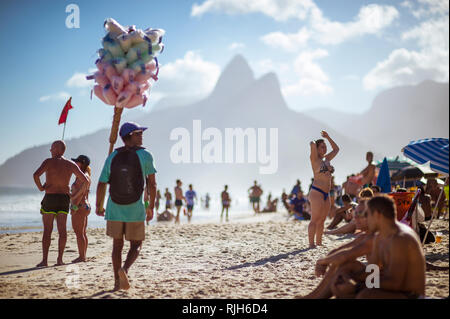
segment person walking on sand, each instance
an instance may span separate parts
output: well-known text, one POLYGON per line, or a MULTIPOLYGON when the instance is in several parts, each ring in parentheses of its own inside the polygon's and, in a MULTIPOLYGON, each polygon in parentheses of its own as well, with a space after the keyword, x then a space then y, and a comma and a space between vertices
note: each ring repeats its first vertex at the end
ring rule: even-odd
POLYGON ((180 221, 180 212, 181 208, 183 205, 183 200, 185 200, 185 196, 184 198, 183 193, 181 186, 182 186, 182 184, 181 180, 177 179, 176 182, 176 187, 174 188, 175 198, 175 206, 177 210, 177 214, 176 216, 175 223, 179 223, 180 221))
POLYGON ((165 196, 166 202, 165 209, 167 210, 171 209, 172 204, 171 203, 172 199, 172 195, 169 191, 168 188, 166 188, 164 196, 165 196))
POLYGON ((59 237, 58 244, 58 255, 56 265, 63 265, 63 255, 67 239, 67 231, 66 227, 67 221, 67 214, 69 213, 71 196, 69 187, 70 179, 73 173, 79 180, 79 191, 71 195, 76 199, 86 188, 89 181, 86 176, 75 163, 63 157, 66 149, 66 145, 61 139, 52 143, 50 150, 51 158, 46 159, 35 172, 33 176, 36 185, 39 191, 45 191, 45 195, 41 203, 41 211, 44 230, 42 240, 43 259, 36 267, 48 267, 48 254, 51 242, 51 237, 54 219, 56 218, 59 237), (46 181, 42 186, 40 176, 45 173, 46 181))
POLYGON ((191 221, 194 204, 194 199, 197 199, 196 194, 196 193, 193 189, 193 187, 191 183, 189 186, 189 189, 185 194, 187 208, 187 212, 188 222, 190 222, 191 221))
POLYGON ((337 145, 325 131, 321 132, 322 137, 328 140, 332 147, 332 151, 327 154, 327 147, 324 140, 320 139, 310 143, 310 160, 314 176, 314 180, 309 195, 309 199, 311 206, 311 220, 308 227, 308 235, 310 248, 315 248, 316 245, 322 245, 322 239, 324 223, 330 209, 331 202, 329 196, 331 185, 331 177, 334 169, 329 162, 339 153, 339 148, 337 145))
POLYGON ((114 290, 125 289, 130 289, 128 274, 129 269, 136 260, 142 247, 142 243, 145 238, 145 221, 149 221, 153 218, 156 193, 156 172, 152 154, 142 147, 143 141, 143 133, 147 128, 132 122, 126 122, 120 127, 119 134, 125 145, 111 153, 106 160, 102 170, 97 188, 96 215, 104 216, 107 222, 106 229, 106 234, 113 239, 112 260, 115 283, 114 290), (122 266, 122 252, 124 244, 124 239, 130 241, 130 248, 125 261, 122 266), (143 194, 147 183, 149 202, 148 208, 144 207, 143 194), (105 196, 108 182, 110 184, 109 195, 105 212, 103 200, 105 196))
POLYGON ((221 220, 222 222, 224 210, 225 211, 226 209, 226 219, 227 223, 229 221, 229 217, 228 213, 230 205, 231 200, 228 191, 228 185, 225 185, 224 190, 221 194, 222 205, 221 220))
POLYGON ((159 212, 160 200, 162 197, 160 191, 161 190, 157 190, 155 205, 156 213, 158 213, 159 212))
POLYGON ((257 181, 254 181, 254 185, 248 189, 249 194, 250 198, 250 201, 252 204, 253 209, 255 213, 255 214, 260 212, 260 198, 263 192, 261 188, 257 183, 257 181))
POLYGON ((79 255, 80 256, 72 261, 74 263, 86 261, 86 255, 88 244, 88 240, 86 232, 88 216, 90 214, 91 208, 88 200, 89 188, 91 184, 91 175, 90 160, 86 155, 81 155, 76 158, 72 159, 78 166, 82 172, 86 175, 88 182, 85 186, 83 191, 78 192, 81 186, 81 181, 78 177, 72 185, 71 190, 72 194, 78 193, 79 194, 76 198, 72 196, 71 215, 72 227, 76 235, 79 255))

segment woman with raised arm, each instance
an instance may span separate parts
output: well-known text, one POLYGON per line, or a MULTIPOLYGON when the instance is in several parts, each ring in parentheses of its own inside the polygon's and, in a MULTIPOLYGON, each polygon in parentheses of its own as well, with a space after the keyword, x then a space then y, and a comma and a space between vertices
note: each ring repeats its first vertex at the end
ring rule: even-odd
POLYGON ((308 227, 308 233, 310 248, 315 248, 315 244, 322 245, 322 238, 324 226, 324 223, 330 209, 331 202, 329 196, 331 185, 332 172, 334 174, 334 169, 330 162, 337 154, 339 152, 339 148, 335 142, 330 138, 327 132, 323 131, 321 133, 323 138, 310 143, 311 150, 310 157, 311 164, 313 171, 314 179, 308 199, 309 199, 311 207, 311 220, 308 227), (324 139, 328 140, 333 150, 327 154, 327 148, 324 139))

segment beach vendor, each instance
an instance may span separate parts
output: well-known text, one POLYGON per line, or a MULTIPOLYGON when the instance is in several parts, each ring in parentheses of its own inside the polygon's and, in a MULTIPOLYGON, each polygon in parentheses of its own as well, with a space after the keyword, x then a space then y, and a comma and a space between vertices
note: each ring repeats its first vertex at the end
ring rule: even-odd
POLYGON ((63 265, 63 255, 67 239, 67 232, 66 228, 67 220, 67 216, 69 212, 71 199, 69 183, 73 174, 79 179, 80 187, 78 191, 71 196, 76 199, 89 182, 86 176, 75 163, 63 157, 66 149, 65 141, 59 140, 52 143, 50 150, 51 158, 44 160, 40 167, 34 172, 33 177, 36 185, 39 191, 45 191, 45 195, 41 203, 41 211, 44 231, 43 232, 42 242, 43 258, 37 267, 48 267, 48 254, 50 246, 54 220, 56 218, 59 237, 58 242, 58 255, 56 265, 63 265), (45 183, 41 184, 40 176, 45 173, 45 183))
POLYGON ((115 281, 114 290, 129 289, 130 285, 128 277, 128 272, 132 264, 136 261, 145 238, 145 221, 150 221, 153 217, 153 213, 157 189, 155 175, 156 171, 153 160, 152 154, 142 147, 143 143, 143 133, 147 128, 132 122, 126 122, 121 126, 119 134, 125 145, 111 153, 107 158, 100 176, 97 192, 96 215, 104 216, 107 221, 106 234, 113 238, 112 261, 115 281), (130 241, 130 248, 126 260, 122 266, 122 251, 124 243, 124 239, 130 241), (149 205, 145 209, 143 198, 143 192, 145 188, 145 183, 147 183, 149 195, 149 205), (110 184, 109 193, 105 214, 103 199, 108 183, 110 184))

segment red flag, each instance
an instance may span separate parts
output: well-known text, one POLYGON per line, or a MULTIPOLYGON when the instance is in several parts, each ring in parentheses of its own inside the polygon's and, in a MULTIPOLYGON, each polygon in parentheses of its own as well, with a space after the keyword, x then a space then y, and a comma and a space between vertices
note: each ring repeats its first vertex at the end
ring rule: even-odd
POLYGON ((71 96, 68 101, 66 103, 63 109, 59 119, 58 125, 65 123, 67 119, 68 111, 74 107, 71 104, 71 96))

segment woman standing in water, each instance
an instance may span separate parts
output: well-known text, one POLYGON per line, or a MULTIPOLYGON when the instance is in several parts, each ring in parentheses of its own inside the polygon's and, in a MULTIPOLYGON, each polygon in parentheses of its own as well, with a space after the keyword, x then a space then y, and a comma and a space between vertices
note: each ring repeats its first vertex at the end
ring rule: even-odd
POLYGON ((330 209, 331 202, 329 196, 331 185, 331 180, 334 169, 330 162, 337 154, 339 152, 339 148, 335 142, 330 138, 327 132, 323 131, 321 133, 323 138, 310 143, 311 152, 310 157, 311 165, 313 170, 314 180, 309 195, 309 199, 311 207, 311 220, 308 227, 308 233, 310 248, 315 248, 315 239, 317 245, 322 245, 322 238, 324 226, 324 223, 330 209), (324 139, 328 140, 333 150, 327 154, 327 148, 324 139))
POLYGON ((71 212, 72 226, 77 238, 79 257, 72 261, 73 263, 86 261, 86 254, 88 243, 86 232, 88 215, 90 214, 91 207, 88 201, 89 188, 91 181, 90 177, 91 173, 90 165, 90 159, 84 155, 79 155, 77 159, 72 159, 79 167, 81 171, 85 174, 89 181, 86 185, 83 190, 80 190, 81 183, 78 177, 72 185, 71 194, 80 194, 71 198, 71 212))

